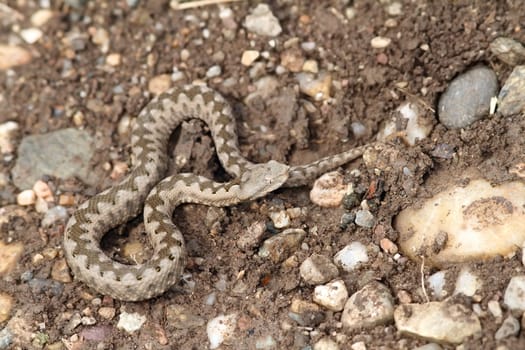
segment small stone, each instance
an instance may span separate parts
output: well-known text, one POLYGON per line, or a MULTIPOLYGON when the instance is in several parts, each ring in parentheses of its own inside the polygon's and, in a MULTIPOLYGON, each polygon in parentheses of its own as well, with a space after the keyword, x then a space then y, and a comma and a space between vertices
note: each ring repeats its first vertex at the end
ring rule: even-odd
POLYGON ((494 40, 489 46, 489 50, 495 55, 502 61, 509 65, 514 66, 525 63, 525 48, 522 44, 512 38, 500 37, 494 40))
POLYGON ((27 206, 32 205, 35 203, 36 199, 36 195, 34 191, 32 190, 24 190, 17 195, 17 204, 23 206, 27 206))
POLYGON ((353 343, 350 347, 351 349, 352 350, 367 350, 365 342, 361 341, 353 343))
POLYGON ((392 255, 396 254, 398 252, 398 248, 397 245, 387 238, 384 238, 380 240, 380 247, 386 252, 392 255))
POLYGON ((525 275, 521 275, 512 277, 505 291, 504 296, 504 303, 509 309, 514 310, 525 311, 525 298, 523 297, 525 294, 525 275))
POLYGON ((302 71, 304 72, 308 72, 316 74, 319 72, 318 64, 317 61, 313 60, 306 60, 303 65, 302 67, 302 71))
POLYGON ((75 198, 73 195, 69 194, 61 194, 59 197, 59 199, 58 204, 61 206, 71 206, 75 204, 75 198))
POLYGON ((121 312, 118 323, 116 328, 122 329, 127 332, 131 333, 141 329, 142 325, 146 322, 146 317, 138 313, 133 313, 121 312))
POLYGON ((374 226, 375 222, 375 218, 372 213, 368 210, 358 210, 356 213, 355 224, 361 227, 370 228, 374 226))
POLYGON ((356 12, 355 8, 351 7, 349 7, 345 9, 345 15, 347 19, 351 20, 356 17, 356 12))
POLYGON ((121 55, 117 53, 111 53, 113 54, 109 54, 106 58, 106 63, 111 66, 113 66, 115 67, 120 65, 121 61, 121 55))
POLYGON ((328 337, 323 337, 313 345, 313 350, 338 350, 340 349, 339 345, 335 341, 328 337))
POLYGON ((72 119, 75 126, 81 126, 84 124, 85 118, 85 117, 83 112, 79 110, 74 113, 72 119))
POLYGON ((475 291, 481 290, 482 285, 480 279, 476 276, 467 268, 462 268, 459 274, 456 282, 456 286, 454 294, 462 294, 466 296, 471 297, 477 292, 475 291))
POLYGON ((304 260, 300 267, 300 273, 301 277, 305 280, 305 282, 311 285, 316 285, 325 283, 335 278, 340 274, 336 266, 331 262, 329 258, 323 255, 317 254, 312 254, 311 256, 304 260))
POLYGON ((334 257, 334 263, 339 266, 346 271, 351 271, 355 269, 359 264, 368 262, 369 258, 368 257, 367 250, 365 246, 359 242, 352 242, 337 253, 334 257))
POLYGON ((259 51, 253 50, 247 50, 243 52, 241 59, 241 64, 245 66, 250 66, 260 55, 259 51))
POLYGON ((391 44, 392 40, 390 38, 378 36, 373 38, 372 38, 370 43, 372 47, 373 48, 378 49, 382 49, 387 47, 391 44))
POLYGON ((310 192, 310 198, 313 203, 322 207, 336 207, 340 205, 344 197, 349 191, 349 186, 344 184, 344 178, 342 174, 337 171, 335 171, 324 174, 315 181, 311 191, 310 192))
POLYGON ((507 79, 499 94, 498 99, 499 103, 498 107, 498 111, 505 116, 510 116, 525 111, 525 65, 520 66, 516 66, 507 79))
POLYGON ((460 304, 453 304, 446 302, 430 302, 423 304, 405 304, 397 307, 394 313, 395 324, 398 330, 402 333, 416 336, 420 338, 441 343, 460 344, 468 337, 481 333, 481 326, 478 317, 464 306, 460 304))
POLYGON ((296 79, 299 84, 299 88, 301 92, 309 96, 314 98, 314 100, 319 101, 330 99, 330 95, 332 80, 331 74, 325 72, 321 72, 317 75, 310 73, 305 72, 301 72, 296 75, 296 79))
POLYGON ((263 258, 269 258, 274 263, 278 263, 285 260, 287 258, 296 250, 297 250, 300 244, 306 235, 305 231, 301 229, 288 229, 264 241, 263 245, 259 250, 258 255, 263 258))
POLYGON ((172 83, 171 80, 171 76, 168 74, 162 74, 156 76, 152 78, 151 79, 148 84, 148 91, 153 94, 155 95, 159 95, 163 92, 164 92, 170 88, 172 83))
POLYGON ((16 66, 24 65, 30 62, 32 58, 30 52, 18 46, 0 45, 0 70, 6 70, 12 68, 16 66))
POLYGON ((53 265, 51 272, 51 277, 55 280, 64 283, 70 283, 72 280, 66 260, 64 258, 57 260, 53 265))
POLYGON ((54 15, 53 11, 52 11, 48 9, 40 9, 31 15, 31 16, 30 20, 32 25, 37 26, 35 27, 40 27, 47 23, 54 15))
POLYGON ((20 243, 16 243, 6 244, 0 240, 0 277, 3 277, 10 273, 16 266, 21 255, 24 250, 24 246, 20 243))
POLYGON ((129 168, 128 164, 126 162, 116 161, 115 161, 113 165, 110 177, 113 180, 118 180, 120 179, 128 172, 129 168))
POLYGON ((262 221, 258 221, 251 224, 239 238, 237 239, 236 243, 239 248, 245 250, 249 249, 257 245, 261 240, 266 231, 266 224, 262 221))
POLYGON ((187 329, 198 328, 203 326, 207 323, 203 317, 196 315, 189 311, 186 307, 180 305, 170 304, 166 309, 166 320, 169 325, 174 327, 178 329, 187 329))
POLYGON ((278 20, 273 14, 267 4, 258 4, 245 19, 244 24, 248 31, 252 32, 258 35, 264 36, 275 37, 279 35, 282 30, 278 20))
POLYGON ((0 349, 8 349, 8 348, 11 344, 13 341, 13 335, 7 327, 0 330, 0 349))
POLYGON ((220 315, 210 320, 207 324, 206 330, 209 342, 210 342, 210 349, 215 349, 219 347, 224 341, 230 340, 234 336, 236 327, 237 318, 237 314, 233 313, 228 315, 220 315))
POLYGON ((324 285, 316 286, 314 290, 313 301, 322 306, 330 310, 337 312, 343 310, 343 309, 348 298, 348 293, 345 284, 342 280, 337 280, 328 283, 324 285))
POLYGON ((385 324, 389 322, 393 319, 394 305, 392 296, 388 288, 379 282, 374 282, 367 285, 352 295, 345 304, 343 313, 341 319, 343 326, 349 329, 370 328, 381 324, 385 324))
POLYGON ((34 28, 27 28, 20 31, 20 35, 25 42, 29 44, 33 44, 37 42, 43 35, 43 33, 40 29, 36 28, 32 27, 34 28))
POLYGON ((445 271, 438 271, 427 278, 427 282, 429 285, 434 295, 437 299, 442 299, 447 296, 447 291, 443 288, 445 287, 446 279, 445 280, 446 275, 445 271))
POLYGON ((304 63, 304 58, 300 50, 296 49, 289 49, 281 52, 281 65, 290 71, 296 73, 301 71, 304 63))
POLYGON ((495 300, 491 300, 487 303, 487 307, 489 311, 492 315, 494 317, 497 319, 500 319, 503 315, 503 313, 499 302, 495 300))
POLYGON ((453 79, 443 94, 439 97, 438 109, 439 119, 442 124, 451 129, 463 128, 488 115, 490 104, 490 99, 497 95, 498 83, 496 75, 493 70, 483 66, 477 66, 460 75, 453 79))
POLYGON ((110 320, 111 320, 115 317, 116 311, 116 309, 112 307, 100 307, 98 311, 98 314, 105 319, 110 320))
POLYGON ((0 293, 0 323, 2 323, 9 319, 10 314, 12 309, 14 300, 12 299, 14 298, 9 295, 4 293, 0 293))
POLYGON ((271 212, 270 211, 269 216, 273 223, 275 228, 280 229, 288 227, 290 224, 290 218, 287 213, 286 211, 282 210, 283 211, 275 212, 271 212))
POLYGON ((423 345, 413 349, 414 350, 443 350, 443 349, 439 344, 435 343, 430 343, 423 345))
POLYGON ((499 329, 496 331, 495 336, 495 340, 501 340, 505 338, 507 338, 511 336, 517 336, 520 330, 520 324, 518 320, 511 315, 509 315, 503 322, 499 329))
POLYGON ((12 154, 15 150, 15 140, 18 135, 19 131, 19 123, 12 121, 7 121, 7 122, 0 124, 0 154, 12 154))
POLYGON ((107 53, 109 49, 109 43, 110 39, 109 34, 106 29, 102 28, 90 28, 91 40, 95 45, 99 46, 102 53, 107 53))
POLYGON ((69 217, 69 215, 66 208, 60 205, 58 205, 46 211, 41 223, 42 227, 46 228, 51 227, 57 222, 62 221, 62 222, 66 222, 69 217))
POLYGON ((265 335, 267 336, 258 337, 255 342, 255 348, 258 349, 274 349, 277 344, 274 338, 270 335, 265 335))
POLYGON ((263 100, 267 99, 274 94, 278 90, 279 86, 279 81, 275 77, 271 76, 265 76, 257 80, 254 84, 256 90, 248 95, 244 100, 246 104, 250 105, 253 100, 259 98, 263 100))
POLYGON ((47 183, 41 180, 38 180, 33 186, 33 190, 36 196, 43 199, 48 202, 54 202, 54 197, 53 193, 51 189, 47 183))
POLYGON ((222 70, 220 66, 218 65, 214 65, 207 70, 206 75, 207 78, 211 78, 219 76, 222 72, 222 70))
POLYGON ((290 318, 302 326, 306 326, 310 327, 315 326, 322 322, 325 318, 324 314, 320 309, 318 305, 316 304, 299 299, 293 299, 290 308, 288 315, 290 318))

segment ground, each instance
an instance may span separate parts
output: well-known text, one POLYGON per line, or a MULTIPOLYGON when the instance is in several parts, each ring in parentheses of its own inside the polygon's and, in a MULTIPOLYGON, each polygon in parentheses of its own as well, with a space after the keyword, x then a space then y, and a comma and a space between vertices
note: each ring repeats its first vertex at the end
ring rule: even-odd
MULTIPOLYGON (((508 168, 524 159, 522 138, 525 127, 523 116, 505 117, 495 114, 461 130, 449 130, 439 123, 435 112, 438 98, 454 77, 480 62, 495 70, 501 86, 512 69, 495 58, 487 48, 497 36, 508 36, 525 43, 525 13, 519 1, 494 2, 476 1, 402 1, 402 13, 395 16, 387 14, 388 1, 311 1, 285 0, 268 2, 283 31, 274 38, 255 35, 241 25, 255 2, 245 1, 222 5, 233 9, 232 38, 215 5, 181 11, 170 8, 168 0, 141 1, 131 9, 126 2, 95 0, 76 10, 62 1, 53 2, 54 17, 43 27, 44 35, 36 44, 21 44, 33 53, 31 62, 0 73, 0 122, 18 121, 22 137, 72 127, 84 129, 96 138, 96 154, 90 163, 97 181, 89 185, 74 179, 46 178, 56 191, 74 194, 76 204, 118 181, 118 175, 110 177, 115 165, 129 162, 130 134, 116 132, 122 117, 135 117, 151 98, 151 79, 179 70, 184 76, 175 85, 202 80, 222 94, 234 107, 242 154, 257 163, 273 159, 297 165, 373 141, 382 124, 396 114, 396 108, 406 100, 425 106, 425 114, 435 125, 429 137, 410 147, 395 139, 388 146, 395 150, 396 161, 389 171, 378 173, 359 160, 343 167, 346 180, 364 192, 375 186, 372 211, 378 222, 372 229, 339 223, 346 208, 322 208, 309 201, 309 187, 279 190, 257 201, 241 204, 218 213, 203 206, 190 206, 177 209, 175 219, 185 236, 191 260, 187 268, 196 287, 190 291, 182 284, 159 297, 142 303, 126 303, 104 298, 98 302, 119 312, 138 312, 148 319, 139 331, 129 334, 117 328, 118 316, 106 320, 96 312, 100 306, 92 300, 101 297, 80 282, 65 283, 62 293, 36 293, 19 276, 26 271, 46 280, 59 257, 64 223, 43 230, 39 225, 42 216, 31 207, 17 207, 17 220, 11 222, 8 232, 0 232, 1 240, 23 242, 25 249, 11 277, 0 280, 0 289, 16 299, 13 313, 21 311, 31 333, 47 334, 47 343, 59 349, 61 339, 76 349, 98 348, 95 341, 71 342, 87 325, 66 329, 73 314, 94 317, 105 348, 204 349, 208 343, 205 326, 179 329, 165 319, 170 305, 179 305, 206 320, 221 314, 240 313, 241 319, 236 339, 220 348, 251 349, 259 337, 271 335, 283 350, 314 344, 323 335, 346 334, 348 344, 364 341, 368 349, 410 349, 427 342, 398 333, 392 324, 350 332, 340 328, 340 313, 326 312, 323 321, 312 328, 296 326, 287 316, 292 298, 311 300, 312 288, 300 280, 298 264, 315 252, 331 257, 351 240, 378 247, 384 237, 396 242, 398 235, 391 223, 398 211, 451 185, 461 183, 465 174, 475 172, 495 184, 511 179, 508 168), (308 214, 293 220, 291 226, 310 232, 286 265, 257 257, 257 246, 242 251, 234 244, 257 221, 269 222, 267 212, 295 207, 304 208, 308 214), (333 81, 331 101, 317 101, 299 92, 294 72, 275 73, 284 52, 317 61, 320 70, 329 72, 333 81), (268 99, 257 98, 245 104, 245 97, 257 90, 249 68, 240 63, 245 50, 267 51, 262 74, 277 77, 278 87, 268 99), (442 144, 454 147, 457 156, 449 159, 432 156, 433 149, 442 144), (393 43, 382 49, 372 48, 370 42, 376 36, 390 37, 393 43), (51 247, 58 255, 35 265, 33 257, 51 247), (99 29, 109 33, 108 49, 94 39, 99 29), (357 139, 349 127, 355 122, 365 125, 365 133, 357 139), (400 181, 405 164, 414 172, 411 184, 400 181), (218 299, 213 306, 204 306, 204 299, 215 290, 218 299), (302 42, 316 42, 317 48, 309 52, 299 49, 302 42), (218 214, 220 225, 201 225, 205 219, 218 214), (121 54, 118 65, 106 64, 108 54, 121 54), (212 66, 219 65, 222 73, 210 78, 205 75, 212 66), (72 32, 85 47, 71 48, 72 32), (350 20, 345 14, 350 6, 358 14, 350 20), (227 288, 221 292, 216 282, 226 280, 227 288), (243 288, 234 288, 241 272, 243 288), (228 78, 236 79, 234 84, 224 84, 228 78), (359 177, 349 173, 359 168, 359 177), (80 121, 73 117, 80 110, 80 121)), ((425 302, 420 289, 420 262, 408 261, 400 264, 378 248, 370 263, 358 271, 341 275, 351 294, 365 281, 378 280, 389 287, 394 296, 405 290, 413 302, 425 302)), ((225 175, 215 157, 209 132, 198 123, 186 126, 170 155, 185 151, 190 160, 181 169, 224 180, 225 175)), ((472 264, 471 268, 485 281, 476 301, 485 309, 489 300, 499 299, 511 276, 523 270, 518 253, 514 258, 472 264)), ((21 17, 3 18, 0 42, 8 42, 18 29, 31 26, 29 18, 39 7, 37 0, 6 1, 21 17)), ((513 350, 525 345, 523 335, 495 342, 494 333, 500 326, 490 317, 481 318, 483 336, 467 340, 464 348, 493 349, 499 344, 513 350)), ((11 183, 3 191, 0 205, 14 207, 18 190, 11 183)), ((115 253, 114 243, 121 246, 126 239, 112 233, 103 242, 108 252, 115 253)), ((133 222, 129 240, 143 242, 140 219, 133 222)), ((0 163, 0 171, 9 174, 17 158, 0 163)), ((37 347, 35 339, 19 339, 19 348, 37 347)), ((424 275, 436 271, 426 265, 424 275)), ((474 301, 465 299, 459 301, 469 306, 474 301)), ((450 266, 456 274, 460 267, 450 266)))

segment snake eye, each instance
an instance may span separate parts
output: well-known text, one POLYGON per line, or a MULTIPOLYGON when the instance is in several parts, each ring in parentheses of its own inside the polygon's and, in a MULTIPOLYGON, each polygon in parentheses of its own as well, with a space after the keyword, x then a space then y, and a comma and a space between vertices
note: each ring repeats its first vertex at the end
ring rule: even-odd
POLYGON ((175 256, 172 254, 170 254, 168 258, 172 261, 176 260, 175 259, 175 256))
POLYGON ((158 266, 155 268, 156 272, 160 272, 161 271, 161 267, 159 266, 158 266))

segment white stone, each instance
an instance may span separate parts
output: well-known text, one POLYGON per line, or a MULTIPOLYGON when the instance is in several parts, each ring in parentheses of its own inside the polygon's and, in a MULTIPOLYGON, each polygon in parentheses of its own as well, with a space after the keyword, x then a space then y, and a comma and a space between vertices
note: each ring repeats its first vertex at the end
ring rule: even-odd
POLYGON ((378 36, 373 38, 372 38, 370 43, 371 43, 372 48, 375 48, 380 49, 385 48, 390 45, 390 44, 392 40, 389 38, 378 36))
POLYGON ((301 92, 313 98, 314 100, 319 101, 328 100, 330 96, 332 81, 332 76, 326 72, 322 72, 318 74, 315 74, 307 72, 301 72, 296 75, 296 79, 299 84, 299 88, 301 92))
POLYGON ((390 322, 393 318, 394 306, 393 298, 388 288, 382 284, 377 282, 372 282, 361 289, 352 295, 345 304, 343 313, 341 317, 342 326, 351 329, 356 329, 369 328, 390 322))
POLYGON ((300 273, 301 277, 305 280, 305 282, 311 285, 316 285, 325 283, 333 279, 338 276, 338 270, 336 266, 331 262, 329 258, 319 254, 311 254, 313 255, 304 260, 300 267, 300 273))
POLYGON ((310 192, 310 198, 313 203, 322 207, 336 207, 340 205, 344 197, 349 191, 349 186, 344 184, 344 179, 342 174, 336 171, 332 171, 324 174, 315 181, 311 191, 310 192))
POLYGON ((481 326, 478 317, 461 304, 453 304, 446 302, 430 302, 423 304, 404 304, 396 308, 394 315, 395 323, 399 332, 432 341, 455 344, 460 344, 468 337, 481 333, 481 326))
POLYGON ((134 332, 140 329, 146 320, 146 316, 142 315, 138 313, 132 313, 122 312, 119 317, 119 322, 118 320, 117 328, 122 329, 127 332, 130 333, 134 332))
POLYGON ((35 203, 36 199, 36 195, 34 191, 32 190, 24 190, 17 195, 17 204, 23 206, 33 205, 35 203))
POLYGON ((361 227, 370 228, 374 226, 375 222, 375 218, 372 213, 368 210, 358 210, 356 213, 355 221, 356 225, 360 226, 361 227))
POLYGON ((334 257, 334 263, 341 268, 346 271, 351 271, 356 268, 359 264, 368 262, 369 258, 368 257, 366 246, 359 242, 352 242, 337 253, 334 257))
POLYGON ((19 130, 19 123, 12 121, 7 121, 7 122, 0 124, 0 153, 5 154, 9 154, 14 152, 15 146, 14 142, 19 130))
POLYGON ((359 341, 354 343, 350 346, 351 350, 367 350, 366 343, 363 341, 359 341))
POLYGON ((207 78, 211 78, 219 76, 222 72, 222 70, 220 66, 218 65, 214 65, 207 70, 206 75, 207 78))
POLYGON ((42 37, 43 33, 40 29, 36 28, 32 27, 34 28, 30 28, 24 29, 20 31, 20 35, 25 42, 29 44, 31 44, 35 43, 42 37))
POLYGON ((386 122, 378 134, 377 139, 384 142, 393 136, 401 136, 409 145, 415 145, 416 141, 425 139, 429 135, 433 128, 433 120, 430 118, 424 118, 425 115, 423 109, 416 104, 410 102, 406 102, 397 108, 400 118, 404 119, 404 122, 400 123, 395 116, 386 122), (402 129, 398 128, 402 125, 402 129))
POLYGON ((241 59, 241 64, 245 66, 250 66, 260 55, 259 51, 255 50, 247 50, 243 52, 241 59))
POLYGON ((446 272, 444 271, 439 271, 427 277, 427 281, 432 291, 434 296, 438 299, 442 299, 447 296, 447 293, 444 288, 445 287, 446 279, 445 280, 446 272))
POLYGON ((27 64, 31 61, 32 57, 30 52, 22 48, 17 46, 7 45, 0 45, 0 70, 6 70, 16 66, 27 64))
POLYGON ((458 276, 456 283, 454 294, 462 294, 466 296, 471 297, 476 293, 476 291, 480 290, 482 286, 480 279, 475 275, 467 268, 462 268, 458 276))
POLYGON ((504 303, 509 309, 516 310, 525 311, 525 275, 518 276, 512 277, 505 291, 504 296, 504 303))
POLYGON ((270 211, 269 216, 272 221, 275 228, 280 229, 288 227, 290 224, 290 218, 287 213, 286 211, 282 210, 281 211, 275 212, 271 212, 270 211))
POLYGON ((247 29, 249 31, 259 35, 273 37, 278 36, 282 30, 278 20, 273 14, 267 4, 258 4, 245 19, 244 25, 247 29))
POLYGON ((328 337, 323 337, 314 344, 313 349, 314 350, 339 350, 340 348, 338 344, 333 340, 328 337))
POLYGON ((52 11, 48 9, 41 9, 32 14, 30 20, 34 26, 39 27, 47 23, 53 16, 54 15, 52 11))
POLYGON ((323 285, 316 286, 314 290, 313 299, 314 302, 330 310, 338 312, 344 309, 345 303, 348 298, 348 293, 345 284, 342 280, 336 280, 323 285))
POLYGON ((413 349, 414 350, 441 350, 443 349, 439 344, 435 343, 430 343, 423 345, 413 349))
POLYGON ((509 182, 493 187, 484 179, 473 179, 464 187, 459 186, 450 188, 432 197, 416 207, 410 207, 400 212, 394 220, 394 227, 400 234, 399 240, 401 251, 409 257, 415 260, 424 255, 428 264, 438 266, 446 264, 473 261, 480 261, 498 256, 512 256, 525 240, 525 231, 522 226, 525 221, 525 184, 521 182, 509 182))
POLYGON ((210 349, 215 349, 219 347, 223 342, 229 340, 234 336, 235 332, 237 317, 237 313, 226 315, 220 315, 210 320, 207 324, 206 328, 208 339, 210 343, 210 349))
POLYGON ((487 307, 492 316, 498 319, 502 317, 503 313, 499 302, 495 300, 491 300, 487 303, 487 307))

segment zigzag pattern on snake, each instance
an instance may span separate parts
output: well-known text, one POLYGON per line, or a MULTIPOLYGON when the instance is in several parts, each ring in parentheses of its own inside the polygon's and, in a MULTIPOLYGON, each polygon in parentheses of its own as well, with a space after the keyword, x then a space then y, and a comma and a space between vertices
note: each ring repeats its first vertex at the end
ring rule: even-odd
POLYGON ((70 219, 65 230, 63 245, 67 261, 75 277, 102 294, 121 300, 132 301, 144 300, 162 294, 180 279, 186 260, 183 235, 171 219, 175 208, 182 203, 196 203, 218 206, 232 205, 263 196, 278 188, 304 185, 316 176, 361 156, 366 146, 351 149, 338 155, 326 157, 307 165, 290 167, 275 161, 259 164, 254 164, 243 157, 239 151, 232 114, 229 104, 215 91, 203 86, 187 85, 162 93, 151 101, 140 113, 132 133, 132 147, 133 165, 131 173, 120 183, 94 196, 79 206, 70 219), (209 126, 218 157, 225 170, 234 178, 228 183, 218 183, 190 173, 178 174, 164 178, 168 165, 167 147, 170 135, 183 121, 193 118, 201 119, 209 126), (137 216, 143 209, 144 222, 153 250, 151 258, 144 264, 126 265, 110 259, 100 248, 100 241, 105 233, 137 216))

